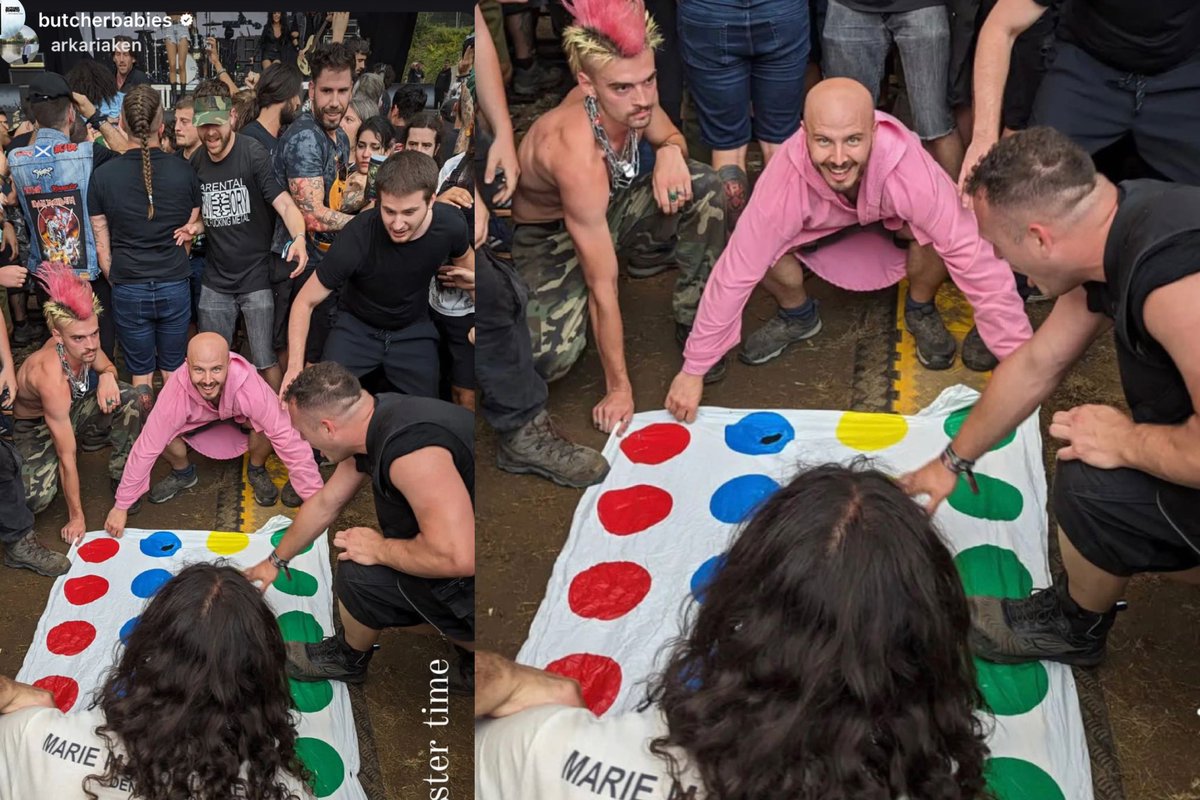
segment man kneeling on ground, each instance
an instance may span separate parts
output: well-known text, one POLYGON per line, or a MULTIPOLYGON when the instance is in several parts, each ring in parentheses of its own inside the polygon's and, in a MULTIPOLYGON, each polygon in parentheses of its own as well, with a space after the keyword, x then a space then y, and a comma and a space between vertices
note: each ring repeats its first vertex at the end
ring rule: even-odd
POLYGON ((274 391, 252 364, 238 354, 231 354, 223 335, 211 332, 198 334, 189 344, 184 367, 171 375, 132 450, 105 526, 110 535, 121 536, 129 509, 148 488, 152 466, 160 455, 165 457, 173 471, 149 490, 151 503, 163 503, 199 483, 196 468, 188 459, 187 445, 214 460, 235 458, 250 450, 247 478, 259 506, 272 506, 280 495, 265 467, 266 457, 274 450, 287 467, 290 479, 283 489, 283 504, 294 508, 324 486, 311 452, 279 404, 274 391))
POLYGON ((271 557, 246 572, 265 591, 292 559, 329 527, 369 477, 381 530, 359 526, 337 532, 332 543, 341 550, 335 581, 344 633, 314 644, 289 643, 289 675, 299 680, 340 680, 361 684, 382 629, 392 627, 439 634, 453 642, 460 658, 458 674, 452 676, 451 690, 469 691, 473 685, 474 597, 474 414, 464 408, 432 398, 390 394, 371 397, 347 369, 333 362, 322 362, 301 372, 284 394, 290 416, 304 438, 338 466, 324 488, 304 503, 271 557))

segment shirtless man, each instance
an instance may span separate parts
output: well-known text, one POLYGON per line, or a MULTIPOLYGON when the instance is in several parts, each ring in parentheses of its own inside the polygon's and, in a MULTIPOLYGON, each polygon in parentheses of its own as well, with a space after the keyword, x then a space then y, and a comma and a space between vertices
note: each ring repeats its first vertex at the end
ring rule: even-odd
POLYGON ((119 484, 127 457, 142 427, 141 407, 132 386, 118 381, 116 367, 99 347, 99 315, 103 310, 88 283, 79 279, 68 266, 45 263, 38 275, 50 298, 42 308, 51 330, 51 339, 23 362, 17 374, 17 397, 14 408, 14 442, 23 460, 22 475, 29 509, 36 515, 46 508, 57 493, 61 481, 70 518, 60 532, 64 541, 75 542, 86 532, 77 461, 77 450, 94 451, 111 442, 109 469, 113 491, 119 484))
MULTIPOLYGON (((584 351, 589 318, 595 333, 606 382, 606 394, 593 410, 593 422, 600 431, 624 431, 634 412, 634 400, 623 349, 623 328, 617 295, 618 253, 633 277, 649 277, 675 265, 680 268, 672 303, 679 345, 687 339, 707 277, 726 242, 724 189, 711 167, 688 159, 685 139, 659 106, 653 50, 662 39, 640 0, 608 0, 613 9, 596 2, 577 7, 564 3, 577 19, 564 33, 564 49, 579 84, 558 107, 542 115, 529 130, 519 150, 521 180, 513 199, 515 230, 512 250, 514 264, 529 288, 528 317, 536 369, 548 382, 563 376, 584 351), (654 171, 639 175, 639 142, 643 139, 655 149, 654 171)), ((725 370, 721 361, 709 371, 705 382, 720 380, 725 370)))

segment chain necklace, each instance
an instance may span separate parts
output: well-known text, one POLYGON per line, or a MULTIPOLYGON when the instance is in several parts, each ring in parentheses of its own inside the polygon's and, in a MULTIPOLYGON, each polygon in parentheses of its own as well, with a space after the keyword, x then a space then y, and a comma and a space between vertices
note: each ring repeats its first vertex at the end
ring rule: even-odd
POLYGON ((71 392, 72 402, 85 396, 89 387, 88 368, 87 364, 82 364, 78 374, 74 373, 68 365, 63 344, 59 343, 56 347, 60 362, 66 376, 71 392))
POLYGON ((639 133, 633 129, 629 130, 623 151, 619 156, 614 150, 606 132, 599 120, 599 110, 596 98, 588 95, 583 103, 593 130, 594 136, 603 149, 610 174, 610 188, 614 191, 628 188, 637 176, 640 164, 639 144, 639 133))

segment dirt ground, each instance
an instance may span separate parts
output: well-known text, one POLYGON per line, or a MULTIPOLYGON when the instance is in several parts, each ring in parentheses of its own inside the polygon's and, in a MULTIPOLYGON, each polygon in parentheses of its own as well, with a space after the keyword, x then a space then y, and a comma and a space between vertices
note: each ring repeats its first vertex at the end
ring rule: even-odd
MULTIPOLYGON (((1095 672, 1104 688, 1128 800, 1200 800, 1200 771, 1195 756, 1200 724, 1200 682, 1196 667, 1200 651, 1200 591, 1151 575, 1135 579, 1128 592, 1129 611, 1122 614, 1110 640, 1109 660, 1095 672)), ((541 479, 504 473, 494 467, 495 436, 481 424, 477 440, 478 502, 477 552, 479 583, 477 602, 482 645, 513 657, 526 637, 582 492, 561 488, 541 479)), ((880 305, 895 302, 889 292, 853 296, 813 279, 810 292, 822 302, 823 332, 767 365, 752 368, 732 359, 726 381, 706 389, 704 404, 738 408, 853 408, 855 361, 860 342, 891 334, 876 322, 880 305)), ((638 411, 658 410, 681 359, 673 340, 670 301, 671 273, 640 281, 622 278, 620 289, 627 334, 626 345, 638 411)), ((564 432, 576 441, 602 448, 606 438, 590 427, 590 408, 602 396, 603 378, 595 348, 591 346, 568 376, 552 387, 549 408, 564 432)), ((1111 345, 1104 339, 1065 382, 1043 412, 1043 437, 1050 411, 1088 402, 1121 402, 1111 345)), ((759 290, 747 309, 744 329, 751 329, 772 314, 770 299, 759 290)), ((1045 304, 1029 309, 1039 323, 1049 308, 1045 304)))
MULTIPOLYGON (((451 697, 451 724, 430 734, 420 710, 428 705, 430 671, 429 662, 438 658, 454 659, 449 647, 436 638, 408 635, 401 631, 385 631, 365 685, 366 705, 378 760, 380 793, 371 800, 406 800, 427 796, 431 785, 424 779, 437 776, 428 766, 430 739, 450 748, 449 785, 452 797, 471 797, 473 782, 473 723, 469 698, 451 697)), ((240 463, 197 460, 201 484, 162 506, 144 502, 141 512, 129 519, 129 527, 228 530, 236 524, 236 498, 240 463)), ((0 569, 0 674, 15 676, 24 660, 53 581, 26 570, 0 569)), ((80 471, 88 530, 100 530, 112 503, 104 451, 80 456, 80 471)), ((67 518, 65 505, 60 495, 35 523, 44 544, 65 553, 66 548, 57 534, 67 518)), ((369 485, 364 488, 335 524, 334 530, 358 525, 377 526, 369 485)), ((273 513, 294 513, 277 503, 273 513)), ((154 478, 168 469, 160 460, 154 478)), ((371 769, 364 753, 364 771, 371 769)), ((364 788, 372 783, 364 773, 364 788)))

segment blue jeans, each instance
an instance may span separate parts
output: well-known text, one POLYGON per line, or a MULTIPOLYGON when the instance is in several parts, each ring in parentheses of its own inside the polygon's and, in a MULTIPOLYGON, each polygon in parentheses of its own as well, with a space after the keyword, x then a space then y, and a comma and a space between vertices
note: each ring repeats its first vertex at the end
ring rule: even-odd
POLYGON ((822 39, 825 77, 849 77, 864 84, 878 104, 887 55, 893 40, 899 51, 916 133, 924 141, 940 138, 955 130, 948 100, 948 80, 950 53, 950 30, 947 8, 941 3, 912 11, 896 13, 866 13, 854 10, 834 0, 829 1, 822 39))
POLYGON ((680 46, 688 86, 697 109, 702 141, 718 150, 733 150, 749 143, 753 139, 773 144, 782 143, 798 129, 804 101, 804 73, 808 61, 810 36, 808 0, 680 0, 678 10, 680 46))
POLYGON ((112 286, 112 303, 118 341, 124 353, 127 369, 134 375, 145 375, 153 373, 155 369, 173 371, 183 365, 187 344, 187 330, 190 317, 190 294, 189 281, 185 279, 171 282, 152 282, 133 284, 117 284, 112 286))

